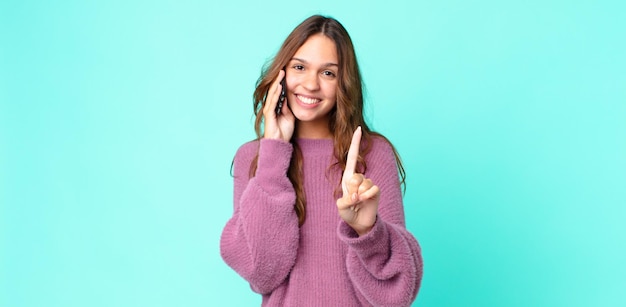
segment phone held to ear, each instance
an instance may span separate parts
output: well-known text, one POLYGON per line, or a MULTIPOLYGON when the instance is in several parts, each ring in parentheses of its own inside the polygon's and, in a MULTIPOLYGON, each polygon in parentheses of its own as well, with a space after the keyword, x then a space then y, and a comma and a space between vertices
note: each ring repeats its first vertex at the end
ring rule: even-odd
POLYGON ((282 109, 286 96, 286 84, 285 82, 286 76, 282 78, 281 85, 281 92, 280 96, 278 100, 277 106, 275 112, 278 115, 280 115, 282 111, 282 109))

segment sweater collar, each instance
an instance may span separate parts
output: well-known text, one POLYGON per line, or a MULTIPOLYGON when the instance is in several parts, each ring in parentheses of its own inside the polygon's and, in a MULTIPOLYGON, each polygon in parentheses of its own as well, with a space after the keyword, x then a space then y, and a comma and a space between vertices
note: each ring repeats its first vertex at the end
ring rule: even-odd
POLYGON ((319 154, 328 155, 332 155, 334 146, 333 139, 315 139, 297 138, 296 142, 302 151, 303 155, 321 155, 319 154))

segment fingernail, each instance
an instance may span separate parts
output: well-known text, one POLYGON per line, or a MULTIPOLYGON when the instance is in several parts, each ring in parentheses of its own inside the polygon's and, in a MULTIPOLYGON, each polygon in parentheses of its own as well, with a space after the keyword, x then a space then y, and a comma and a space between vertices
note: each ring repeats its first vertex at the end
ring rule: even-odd
POLYGON ((357 200, 358 196, 357 193, 354 193, 351 198, 351 199, 353 202, 357 200))

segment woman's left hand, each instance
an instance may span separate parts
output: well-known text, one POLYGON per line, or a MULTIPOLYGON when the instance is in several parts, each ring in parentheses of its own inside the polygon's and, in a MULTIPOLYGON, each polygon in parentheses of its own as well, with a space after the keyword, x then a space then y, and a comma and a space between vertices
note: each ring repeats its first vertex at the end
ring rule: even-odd
POLYGON ((361 174, 355 172, 359 151, 362 132, 359 126, 354 133, 348 153, 346 165, 342 179, 342 186, 343 196, 337 200, 337 205, 341 218, 357 232, 361 236, 369 232, 376 221, 380 192, 379 188, 368 178, 361 174))

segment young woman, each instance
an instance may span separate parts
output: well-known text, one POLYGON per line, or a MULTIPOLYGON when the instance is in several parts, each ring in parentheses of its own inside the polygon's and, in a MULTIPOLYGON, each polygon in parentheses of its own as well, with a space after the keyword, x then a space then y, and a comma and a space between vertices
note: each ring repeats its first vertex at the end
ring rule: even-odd
POLYGON ((415 239, 405 228, 400 176, 404 182, 404 170, 394 147, 382 135, 372 132, 364 122, 361 78, 352 42, 345 28, 335 19, 313 15, 297 26, 287 38, 276 56, 260 77, 254 94, 255 128, 258 138, 241 146, 234 157, 234 213, 224 228, 221 239, 221 254, 225 262, 250 283, 252 290, 263 295, 263 306, 408 306, 416 297, 422 277, 422 263, 420 247, 415 239), (283 89, 286 94, 285 104, 279 105, 283 89), (285 78, 286 88, 281 87, 285 78))

